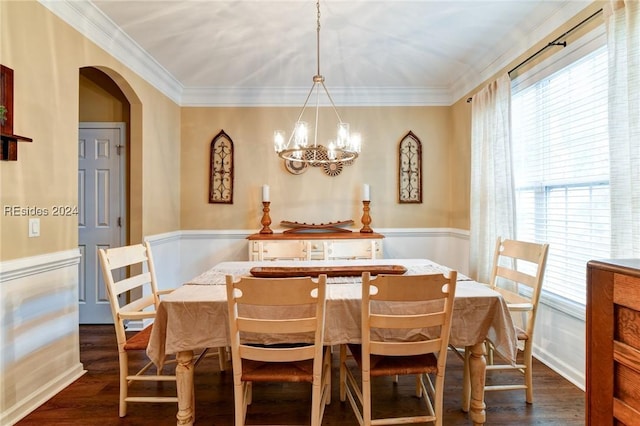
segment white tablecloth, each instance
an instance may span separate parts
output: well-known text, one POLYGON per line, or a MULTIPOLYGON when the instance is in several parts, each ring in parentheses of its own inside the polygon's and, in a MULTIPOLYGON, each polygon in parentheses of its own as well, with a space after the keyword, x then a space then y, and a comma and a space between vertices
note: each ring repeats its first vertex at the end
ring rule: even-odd
MULTIPOLYGON (((228 328, 228 316, 226 300, 225 275, 230 274, 236 277, 249 274, 251 268, 257 266, 310 266, 375 265, 401 265, 407 267, 407 274, 419 274, 450 271, 445 267, 424 259, 380 259, 356 261, 334 261, 224 262, 215 266, 164 297, 158 310, 147 352, 150 358, 157 364, 161 363, 165 355, 183 351, 225 346, 229 345, 228 328)), ((457 347, 469 346, 490 339, 500 353, 513 361, 517 351, 516 333, 505 300, 496 292, 459 274, 456 293, 450 342, 457 347)), ((325 327, 325 343, 331 345, 346 343, 360 343, 361 285, 359 277, 335 277, 328 279, 327 300, 325 327)))

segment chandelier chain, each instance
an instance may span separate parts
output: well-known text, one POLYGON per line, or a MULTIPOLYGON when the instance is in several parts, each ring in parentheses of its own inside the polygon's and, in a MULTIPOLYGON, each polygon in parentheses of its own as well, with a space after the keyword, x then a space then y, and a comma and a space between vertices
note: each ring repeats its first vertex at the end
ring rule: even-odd
POLYGON ((317 76, 320 76, 320 27, 321 29, 320 22, 321 13, 320 10, 320 4, 319 0, 316 1, 317 13, 317 38, 316 36, 317 42, 317 76))
POLYGON ((296 121, 293 131, 288 139, 282 130, 274 130, 274 147, 277 154, 282 158, 286 160, 306 163, 316 167, 329 163, 338 163, 346 165, 350 165, 354 159, 358 157, 361 149, 360 133, 349 134, 349 124, 342 121, 334 102, 324 82, 324 78, 320 73, 320 37, 321 23, 320 0, 316 0, 317 17, 316 38, 317 72, 313 79, 313 85, 309 91, 296 121), (330 106, 337 119, 338 128, 337 138, 329 141, 326 147, 318 144, 320 97, 321 91, 325 94, 329 101, 330 106), (313 141, 309 140, 307 123, 302 119, 310 98, 315 92, 315 112, 313 132, 313 141))

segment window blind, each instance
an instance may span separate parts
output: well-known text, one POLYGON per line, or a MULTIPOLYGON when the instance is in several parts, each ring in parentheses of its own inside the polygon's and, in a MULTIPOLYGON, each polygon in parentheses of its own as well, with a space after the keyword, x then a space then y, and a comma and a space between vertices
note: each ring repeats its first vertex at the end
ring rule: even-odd
POLYGON ((609 257, 610 246, 608 114, 607 92, 608 88, 606 47, 601 47, 512 95, 512 130, 517 232, 517 239, 541 242, 549 242, 550 246, 542 294, 551 294, 571 303, 584 306, 586 301, 586 263, 592 259, 609 257))

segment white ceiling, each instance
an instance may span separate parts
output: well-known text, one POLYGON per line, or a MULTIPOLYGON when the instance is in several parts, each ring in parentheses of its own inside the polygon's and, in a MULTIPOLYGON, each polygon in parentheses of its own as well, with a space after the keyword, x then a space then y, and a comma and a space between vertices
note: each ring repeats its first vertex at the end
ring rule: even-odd
MULTIPOLYGON (((125 63, 181 105, 301 105, 317 70, 316 51, 316 0, 188 0, 122 0, 64 1, 40 0, 46 6, 125 63)), ((450 105, 523 53, 589 4, 590 0, 517 1, 457 0, 442 1, 430 0, 321 0, 320 70, 336 103, 354 105, 450 105)))

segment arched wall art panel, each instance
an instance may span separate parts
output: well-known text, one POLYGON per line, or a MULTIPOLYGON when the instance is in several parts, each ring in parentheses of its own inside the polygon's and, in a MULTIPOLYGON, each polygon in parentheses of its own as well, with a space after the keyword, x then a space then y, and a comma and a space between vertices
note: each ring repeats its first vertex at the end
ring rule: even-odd
POLYGON ((233 143, 230 137, 222 130, 214 138, 211 143, 210 152, 210 174, 209 197, 209 203, 233 204, 234 159, 234 152, 233 143))
POLYGON ((422 144, 415 134, 410 131, 400 141, 398 150, 399 154, 399 203, 422 203, 422 144))

